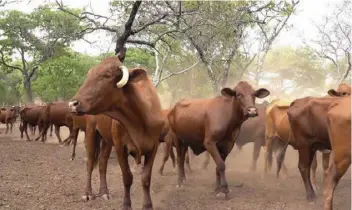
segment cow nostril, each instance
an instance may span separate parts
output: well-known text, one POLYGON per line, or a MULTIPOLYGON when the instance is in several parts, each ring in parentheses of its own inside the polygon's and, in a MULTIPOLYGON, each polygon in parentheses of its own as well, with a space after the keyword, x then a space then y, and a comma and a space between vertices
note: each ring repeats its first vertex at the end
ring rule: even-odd
POLYGON ((79 101, 76 100, 74 101, 69 102, 69 106, 71 107, 75 107, 79 105, 79 101))

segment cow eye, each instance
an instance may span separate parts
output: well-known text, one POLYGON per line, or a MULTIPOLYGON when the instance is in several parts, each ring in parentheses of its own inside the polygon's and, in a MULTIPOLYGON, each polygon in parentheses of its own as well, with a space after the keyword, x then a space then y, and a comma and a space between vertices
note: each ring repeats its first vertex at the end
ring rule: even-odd
POLYGON ((244 95, 240 94, 237 94, 236 97, 238 98, 240 98, 244 95))
POLYGON ((344 95, 344 96, 348 94, 345 92, 344 91, 342 95, 344 95))

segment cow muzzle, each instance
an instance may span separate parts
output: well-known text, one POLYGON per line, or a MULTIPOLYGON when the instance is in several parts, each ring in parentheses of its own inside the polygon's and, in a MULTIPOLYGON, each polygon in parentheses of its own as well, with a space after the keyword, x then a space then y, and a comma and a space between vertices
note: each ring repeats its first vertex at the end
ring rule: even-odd
POLYGON ((74 113, 78 113, 78 108, 77 108, 79 105, 80 104, 79 101, 75 100, 71 101, 68 103, 68 104, 70 112, 74 113))
POLYGON ((256 107, 249 107, 248 106, 246 115, 249 117, 254 117, 258 116, 258 112, 256 107))

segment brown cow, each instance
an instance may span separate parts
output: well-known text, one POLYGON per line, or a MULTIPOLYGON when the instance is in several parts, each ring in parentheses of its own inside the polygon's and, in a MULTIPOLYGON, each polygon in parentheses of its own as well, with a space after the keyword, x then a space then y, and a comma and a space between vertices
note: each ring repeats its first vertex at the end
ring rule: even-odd
POLYGON ((327 96, 318 98, 311 97, 307 97, 293 101, 287 111, 288 119, 295 141, 289 144, 295 149, 298 150, 299 156, 299 162, 298 166, 306 189, 307 200, 311 201, 315 200, 316 196, 311 183, 310 176, 310 170, 315 152, 318 150, 323 152, 323 164, 324 172, 328 166, 330 153, 324 151, 331 150, 331 147, 329 139, 327 123, 327 110, 331 103, 339 99, 339 98, 327 96))
POLYGON ((347 84, 346 84, 343 83, 338 86, 337 90, 331 89, 327 93, 331 96, 346 96, 351 95, 351 86, 347 84))
MULTIPOLYGON (((84 116, 82 116, 72 115, 72 132, 70 138, 67 139, 65 143, 67 144, 65 145, 69 145, 72 140, 73 147, 72 150, 71 160, 74 160, 75 158, 75 150, 76 148, 78 135, 80 130, 86 132, 87 123, 88 118, 84 116)), ((111 125, 111 122, 110 123, 111 125)))
POLYGON ((144 155, 144 168, 141 176, 144 196, 143 209, 152 209, 152 202, 150 194, 150 186, 151 182, 152 168, 159 143, 159 139, 164 123, 163 117, 161 111, 161 104, 155 88, 146 71, 140 68, 136 68, 129 70, 121 63, 118 56, 107 57, 99 64, 90 69, 84 83, 80 88, 69 104, 71 111, 78 114, 96 114, 103 113, 118 121, 113 121, 112 126, 113 143, 116 150, 119 163, 122 172, 125 191, 123 205, 123 209, 131 209, 130 188, 133 182, 133 178, 128 161, 128 155, 131 154, 135 159, 138 165, 141 161, 141 156, 144 155), (124 129, 119 130, 118 123, 121 123, 124 129))
POLYGON ((46 107, 45 106, 31 105, 26 105, 20 109, 20 114, 21 122, 22 126, 20 126, 21 138, 23 138, 23 132, 25 132, 27 138, 27 142, 28 141, 32 140, 29 138, 28 131, 28 126, 33 126, 35 129, 35 126, 37 126, 40 133, 42 128, 40 125, 38 125, 39 117, 40 116, 42 112, 44 112, 46 107))
POLYGON ((332 210, 333 200, 334 191, 340 179, 344 175, 351 163, 351 98, 350 96, 342 98, 332 103, 328 109, 327 118, 328 129, 330 140, 332 150, 328 169, 325 171, 325 175, 324 206, 324 210, 332 210))
POLYGON ((177 151, 178 163, 178 187, 182 184, 185 179, 184 166, 185 154, 189 146, 192 149, 194 154, 198 155, 205 151, 208 151, 216 163, 216 192, 225 194, 225 198, 229 192, 227 182, 225 176, 225 159, 232 149, 241 124, 249 117, 256 117, 258 114, 255 104, 255 98, 264 98, 271 93, 267 90, 262 88, 255 91, 247 82, 241 80, 234 89, 224 88, 221 91, 222 96, 209 99, 183 100, 177 103, 171 110, 168 116, 169 122, 172 130, 176 136, 175 142, 177 151))
MULTIPOLYGON (((266 114, 266 109, 269 104, 266 100, 261 104, 255 104, 258 109, 258 117, 252 118, 247 119, 242 125, 240 129, 240 133, 235 141, 235 149, 241 152, 242 146, 248 143, 253 142, 254 144, 252 164, 250 170, 252 171, 256 171, 256 164, 260 154, 261 147, 265 146, 266 114)), ((274 139, 275 148, 274 146, 275 151, 283 146, 281 141, 274 139)), ((209 153, 206 153, 206 158, 203 164, 203 168, 206 168, 209 162, 209 153)), ((282 166, 285 168, 286 170, 286 166, 282 166)))
POLYGON ((38 122, 43 129, 42 130, 39 135, 35 140, 37 141, 41 138, 43 143, 45 139, 46 140, 47 131, 52 123, 55 127, 55 133, 57 137, 60 144, 62 143, 62 141, 60 135, 60 127, 63 126, 67 126, 69 129, 70 134, 68 138, 70 138, 72 131, 72 116, 69 110, 68 106, 68 102, 52 102, 54 103, 49 103, 46 107, 44 112, 42 112, 39 118, 39 122, 38 122))
MULTIPOLYGON (((27 104, 20 108, 20 112, 19 110, 20 116, 20 125, 19 127, 21 140, 23 137, 23 131, 24 133, 27 129, 27 125, 28 126, 31 132, 31 135, 33 136, 35 135, 36 127, 38 127, 39 134, 41 132, 41 128, 38 124, 38 120, 40 115, 42 115, 38 112, 42 112, 45 110, 45 106, 32 104, 27 104), (31 108, 35 107, 28 113, 26 112, 31 109, 31 108), (26 125, 26 129, 24 126, 24 121, 26 125)), ((53 125, 51 125, 50 128, 50 136, 52 136, 52 129, 53 125)), ((28 137, 27 140, 30 140, 28 137)))
POLYGON ((14 124, 19 114, 19 107, 17 106, 13 106, 11 107, 5 107, 1 108, 0 117, 0 122, 6 124, 6 129, 5 134, 7 134, 10 129, 10 133, 12 133, 13 124, 14 124))

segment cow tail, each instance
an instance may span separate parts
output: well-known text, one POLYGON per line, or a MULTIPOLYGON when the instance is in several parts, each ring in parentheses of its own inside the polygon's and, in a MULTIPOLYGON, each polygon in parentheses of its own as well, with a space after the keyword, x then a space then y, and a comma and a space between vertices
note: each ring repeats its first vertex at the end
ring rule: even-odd
POLYGON ((93 165, 94 169, 98 166, 100 151, 101 144, 101 140, 102 138, 99 132, 97 131, 96 130, 95 135, 94 141, 95 145, 94 158, 93 165))
POLYGON ((175 123, 175 121, 176 107, 177 103, 170 111, 168 114, 167 119, 168 117, 169 123, 170 125, 174 125, 175 123))
POLYGON ((278 179, 280 171, 283 163, 284 161, 285 155, 290 141, 292 133, 291 128, 289 132, 289 137, 287 141, 283 147, 279 151, 277 157, 277 172, 276 174, 278 179))

